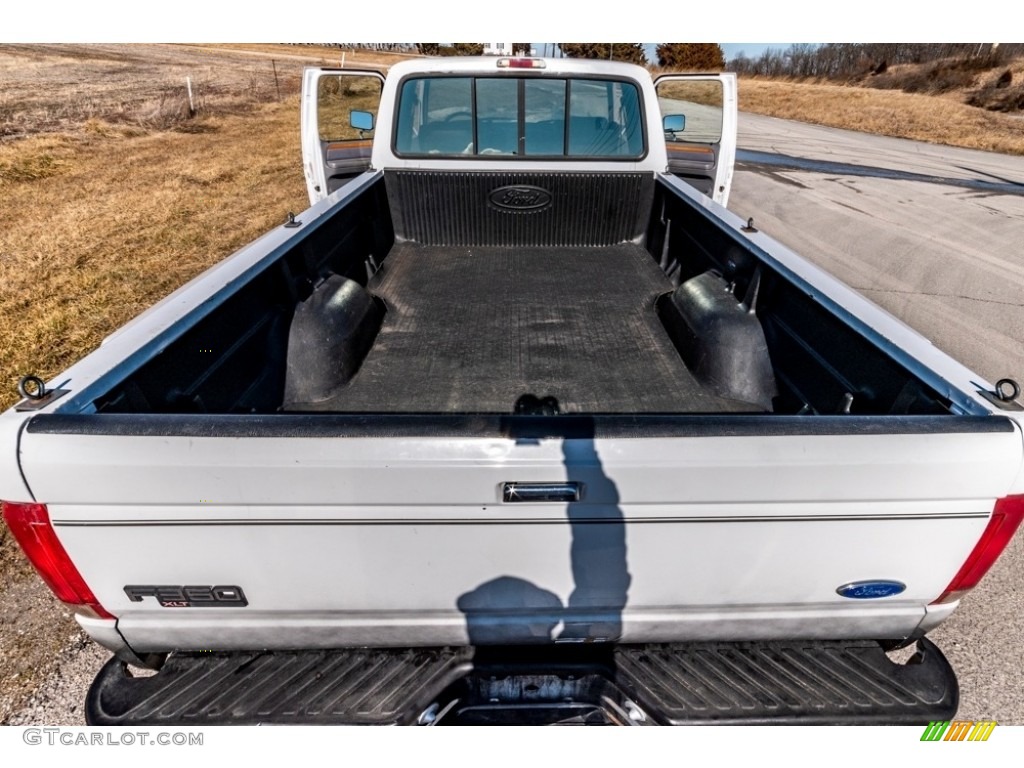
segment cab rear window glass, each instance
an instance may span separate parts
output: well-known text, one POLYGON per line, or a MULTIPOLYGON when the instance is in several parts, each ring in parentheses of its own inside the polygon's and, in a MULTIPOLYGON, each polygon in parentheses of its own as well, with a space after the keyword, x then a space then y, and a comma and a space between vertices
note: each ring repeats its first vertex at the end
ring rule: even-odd
POLYGON ((636 85, 627 81, 567 78, 521 78, 507 77, 452 77, 412 78, 402 83, 394 139, 395 152, 401 156, 461 157, 494 155, 556 159, 590 157, 637 159, 645 154, 640 96, 636 85))

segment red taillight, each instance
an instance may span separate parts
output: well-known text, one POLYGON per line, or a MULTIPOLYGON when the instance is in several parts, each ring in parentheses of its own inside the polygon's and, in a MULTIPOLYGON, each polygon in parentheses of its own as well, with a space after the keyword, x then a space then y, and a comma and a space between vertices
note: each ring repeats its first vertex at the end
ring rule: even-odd
POLYGON ((974 588, 995 562, 1009 542, 1024 519, 1024 496, 1018 495, 1007 497, 997 500, 990 520, 979 541, 960 570, 938 599, 933 603, 948 603, 959 599, 967 592, 974 588))
POLYGON ((47 508, 44 504, 5 502, 0 503, 3 517, 9 529, 33 566, 58 599, 72 606, 89 609, 100 618, 115 618, 100 605, 74 565, 58 539, 50 522, 47 508))

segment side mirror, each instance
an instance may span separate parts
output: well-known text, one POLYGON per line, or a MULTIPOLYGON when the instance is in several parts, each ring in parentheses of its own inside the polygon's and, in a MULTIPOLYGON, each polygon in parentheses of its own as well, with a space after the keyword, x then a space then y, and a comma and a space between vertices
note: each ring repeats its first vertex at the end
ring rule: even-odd
POLYGON ((357 110, 350 110, 350 124, 352 128, 363 131, 373 130, 374 124, 374 118, 371 112, 357 110))
POLYGON ((673 134, 685 131, 686 117, 682 114, 673 114, 664 116, 663 121, 663 128, 666 134, 673 134))

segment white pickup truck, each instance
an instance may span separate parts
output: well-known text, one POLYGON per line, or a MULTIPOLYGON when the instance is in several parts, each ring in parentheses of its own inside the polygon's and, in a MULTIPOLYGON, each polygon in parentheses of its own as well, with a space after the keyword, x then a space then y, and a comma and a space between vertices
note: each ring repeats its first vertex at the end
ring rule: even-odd
POLYGON ((303 88, 302 139, 311 207, 173 293, 53 380, 25 379, 22 402, 0 416, 0 491, 6 523, 44 579, 92 637, 115 653, 90 690, 86 713, 92 723, 422 723, 925 722, 954 714, 958 692, 953 670, 924 635, 943 621, 998 557, 1024 515, 1024 442, 1013 382, 992 386, 867 300, 726 210, 736 139, 736 83, 730 75, 652 77, 640 67, 575 59, 416 59, 388 73, 308 69, 303 88), (917 642, 912 663, 893 663, 885 649, 917 642), (131 665, 160 669, 154 676, 132 676, 131 665))

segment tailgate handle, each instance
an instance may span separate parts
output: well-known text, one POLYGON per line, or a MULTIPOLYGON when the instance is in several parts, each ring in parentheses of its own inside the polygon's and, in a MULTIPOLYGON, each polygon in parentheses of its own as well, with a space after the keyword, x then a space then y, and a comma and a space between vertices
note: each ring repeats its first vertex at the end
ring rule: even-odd
POLYGON ((582 484, 577 482, 540 483, 535 482, 506 482, 503 486, 503 502, 578 502, 581 497, 582 484))

